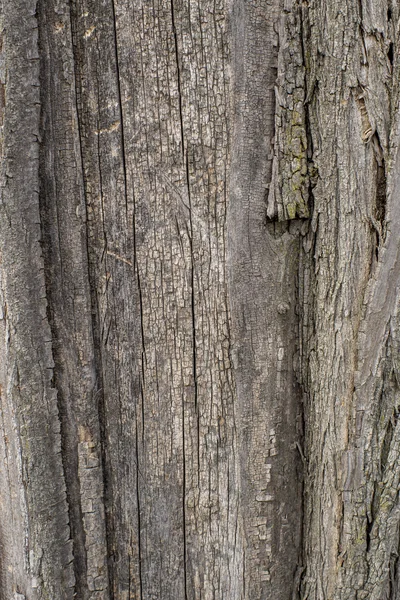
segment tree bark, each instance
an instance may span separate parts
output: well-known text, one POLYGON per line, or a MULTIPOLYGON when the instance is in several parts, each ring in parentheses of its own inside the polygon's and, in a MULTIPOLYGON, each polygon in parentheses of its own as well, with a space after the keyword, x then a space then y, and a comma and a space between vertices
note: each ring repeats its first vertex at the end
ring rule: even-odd
POLYGON ((362 2, 311 4, 307 12, 308 82, 309 114, 314 163, 319 171, 313 193, 314 206, 310 236, 305 240, 303 298, 309 298, 303 320, 306 441, 305 454, 308 461, 305 492, 305 561, 307 568, 302 592, 306 598, 398 598, 399 507, 398 500, 398 412, 399 398, 397 362, 399 333, 397 324, 399 271, 398 262, 399 213, 398 202, 399 185, 398 36, 399 8, 396 2, 362 2))
POLYGON ((248 0, 153 0, 2 0, 0 83, 1 154, 0 251, 0 600, 220 600, 334 600, 398 598, 399 506, 398 288, 400 280, 398 249, 399 124, 398 5, 390 0, 248 0))

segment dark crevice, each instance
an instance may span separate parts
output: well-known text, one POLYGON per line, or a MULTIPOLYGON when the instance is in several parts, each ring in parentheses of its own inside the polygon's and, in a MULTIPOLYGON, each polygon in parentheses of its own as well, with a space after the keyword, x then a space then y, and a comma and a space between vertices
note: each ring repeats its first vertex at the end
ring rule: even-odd
POLYGON ((362 26, 363 20, 363 9, 362 0, 358 0, 359 14, 359 18, 361 26, 362 26))
POLYGON ((376 192, 375 218, 380 222, 382 229, 382 233, 384 232, 385 224, 386 213, 387 195, 387 185, 385 169, 385 164, 383 161, 382 164, 377 164, 376 192))
MULTIPOLYGON (((183 107, 182 104, 182 88, 177 30, 175 21, 174 2, 171 0, 171 17, 175 48, 175 53, 177 72, 178 98, 181 136, 182 155, 185 167, 185 173, 188 198, 190 226, 189 240, 190 244, 191 262, 191 302, 192 324, 193 362, 194 396, 195 408, 197 412, 197 417, 198 453, 199 451, 199 417, 197 403, 197 384, 196 361, 196 340, 195 317, 194 276, 193 245, 193 233, 192 210, 189 173, 189 159, 184 137, 183 107)), ((182 498, 183 542, 183 548, 184 588, 185 600, 188 600, 187 550, 186 529, 186 456, 185 444, 186 442, 185 433, 185 399, 182 395, 182 425, 183 451, 182 455, 183 467, 182 498)))
POLYGON ((81 61, 79 50, 77 27, 78 19, 75 0, 70 0, 71 31, 75 81, 75 90, 76 96, 75 101, 77 120, 83 189, 85 203, 86 243, 86 256, 90 295, 94 357, 94 366, 97 384, 97 389, 96 393, 100 440, 100 450, 102 470, 104 500, 103 498, 106 525, 105 529, 108 572, 108 586, 111 597, 114 589, 112 565, 110 559, 114 545, 115 532, 112 517, 112 511, 107 508, 113 506, 113 493, 111 477, 107 455, 107 427, 106 404, 104 393, 104 386, 102 366, 101 339, 101 327, 95 280, 91 266, 91 259, 88 205, 87 198, 87 185, 84 166, 84 154, 82 130, 82 116, 80 79, 81 61))
POLYGON ((389 61, 392 67, 393 67, 394 59, 394 45, 392 42, 389 44, 389 48, 387 54, 389 61))
POLYGON ((307 143, 307 159, 308 181, 308 206, 310 218, 312 218, 314 209, 314 198, 313 189, 316 185, 318 177, 316 168, 313 161, 314 148, 311 125, 311 119, 310 112, 312 99, 316 92, 317 86, 317 82, 313 81, 309 83, 309 75, 311 67, 306 58, 310 54, 307 49, 309 42, 309 24, 305 16, 305 8, 300 10, 300 34, 302 57, 304 72, 304 95, 305 99, 304 108, 304 124, 307 143))
MULTIPOLYGON (((308 466, 307 459, 304 455, 305 445, 305 435, 306 425, 305 404, 304 400, 307 395, 307 386, 304 375, 302 365, 303 359, 302 354, 303 350, 301 342, 302 334, 301 327, 302 317, 302 309, 301 288, 300 277, 303 275, 299 260, 295 285, 295 309, 297 332, 295 344, 297 358, 294 362, 293 368, 300 393, 300 400, 298 404, 296 419, 296 442, 300 460, 297 461, 297 477, 300 484, 300 491, 301 497, 299 523, 299 547, 296 571, 294 575, 294 585, 291 599, 296 600, 302 598, 302 590, 304 579, 306 575, 305 556, 305 549, 306 531, 304 518, 306 505, 305 488, 305 481, 307 474, 308 466)), ((302 247, 305 234, 301 234, 304 226, 304 221, 300 221, 301 228, 298 237, 298 249, 299 255, 302 251, 302 247)), ((305 229, 310 230, 307 224, 305 229)), ((291 226, 297 222, 292 221, 291 226)))
POLYGON ((105 530, 107 557, 108 573, 108 586, 111 598, 113 594, 114 582, 112 563, 110 559, 113 555, 112 549, 115 547, 115 535, 112 509, 107 508, 114 506, 113 497, 113 492, 111 476, 111 470, 108 464, 107 451, 107 427, 106 404, 104 392, 104 386, 103 375, 101 367, 102 357, 101 359, 100 338, 96 316, 98 317, 97 300, 93 294, 93 309, 92 314, 93 325, 94 346, 95 350, 95 368, 99 378, 99 388, 97 393, 98 399, 98 410, 101 458, 103 481, 105 518, 106 524, 105 530))
POLYGON ((132 220, 133 238, 133 255, 134 272, 136 276, 138 294, 140 317, 141 356, 141 380, 140 385, 142 404, 142 435, 144 438, 144 395, 145 373, 146 355, 145 338, 143 314, 143 298, 140 273, 139 269, 137 253, 136 229, 137 231, 136 222, 136 210, 135 193, 133 196, 133 216, 132 220))
MULTIPOLYGON (((313 155, 314 151, 311 125, 310 108, 310 101, 307 101, 304 106, 305 116, 305 122, 304 120, 307 143, 307 155, 308 177, 308 205, 310 218, 311 220, 313 216, 315 203, 313 191, 318 181, 318 172, 313 160, 313 155)), ((305 78, 305 90, 306 98, 308 93, 307 88, 307 78, 305 78)), ((304 45, 305 43, 303 39, 303 53, 305 52, 304 45)), ((314 94, 316 90, 316 86, 314 86, 314 94)))
POLYGON ((58 220, 57 199, 57 185, 54 176, 54 163, 49 149, 53 146, 55 135, 53 127, 54 121, 53 106, 56 101, 52 84, 53 67, 52 63, 53 51, 47 29, 52 26, 48 21, 45 1, 39 0, 37 6, 38 38, 40 61, 40 86, 41 100, 39 166, 39 206, 42 250, 47 302, 47 318, 52 332, 52 350, 54 363, 52 383, 57 392, 57 404, 60 422, 61 456, 65 480, 70 532, 72 541, 73 567, 75 579, 74 594, 83 600, 87 597, 88 589, 86 577, 87 561, 85 544, 86 540, 83 522, 80 485, 78 473, 78 443, 76 426, 72 406, 62 392, 63 366, 62 352, 60 352, 61 334, 58 330, 54 307, 60 308, 59 296, 55 282, 58 276, 62 282, 63 271, 59 232, 60 224, 58 220))
POLYGON ((394 427, 390 419, 387 425, 385 434, 381 449, 380 464, 381 474, 383 474, 385 470, 393 436, 394 431, 394 427))
POLYGON ((276 219, 269 219, 265 224, 266 229, 270 236, 274 239, 280 239, 283 235, 289 231, 290 222, 289 220, 279 221, 276 219))
POLYGON ((197 362, 196 320, 195 293, 195 275, 194 260, 193 239, 194 231, 193 229, 192 206, 189 181, 189 159, 186 153, 186 176, 188 195, 189 208, 190 230, 189 240, 190 244, 191 264, 191 270, 190 274, 191 280, 191 305, 192 327, 192 359, 193 371, 194 393, 194 403, 197 420, 197 452, 198 474, 200 473, 200 416, 198 402, 197 362))
MULTIPOLYGON (((193 242, 192 206, 191 201, 189 179, 189 168, 188 157, 186 153, 186 161, 185 159, 186 168, 187 188, 188 192, 190 227, 190 236, 191 272, 190 270, 191 284, 191 304, 192 326, 193 361, 194 401, 197 418, 197 453, 199 463, 199 419, 198 404, 197 379, 196 356, 196 333, 195 310, 194 275, 193 242)), ((184 570, 185 600, 188 600, 188 586, 187 581, 188 577, 186 564, 187 558, 186 527, 186 460, 185 445, 186 441, 185 434, 185 420, 184 397, 182 395, 182 424, 183 446, 183 525, 184 547, 184 570)))
MULTIPOLYGON (((137 514, 138 540, 137 539, 138 547, 138 566, 139 582, 140 600, 143 600, 143 593, 142 564, 142 553, 141 530, 141 506, 139 486, 139 477, 140 473, 139 464, 139 451, 138 434, 138 430, 137 417, 135 423, 135 434, 136 438, 135 442, 136 460, 136 492, 137 514)), ((129 598, 131 597, 129 594, 129 598)), ((130 572, 129 577, 130 579, 130 572)))
MULTIPOLYGON (((379 254, 385 241, 386 233, 387 186, 386 169, 386 165, 382 148, 379 137, 378 132, 374 132, 368 140, 364 139, 367 144, 372 144, 376 160, 375 165, 375 201, 371 209, 370 217, 371 243, 370 275, 373 274, 376 264, 379 259, 379 254)), ((368 127, 370 127, 364 101, 360 96, 357 100, 360 108, 363 122, 363 130, 366 125, 364 124, 368 121, 368 127)))
POLYGON ((375 481, 374 483, 374 487, 371 500, 370 515, 370 520, 371 522, 370 533, 372 529, 372 524, 375 522, 378 512, 380 496, 380 489, 379 482, 375 481))
POLYGON ((386 228, 387 187, 386 166, 383 156, 383 152, 381 146, 378 133, 376 132, 373 139, 376 159, 376 191, 374 211, 372 222, 375 230, 376 239, 375 250, 376 258, 378 259, 380 250, 385 240, 386 228))
POLYGON ((398 600, 399 596, 399 590, 400 586, 399 577, 399 566, 400 566, 399 562, 400 548, 398 547, 396 552, 392 552, 390 556, 389 567, 389 589, 388 600, 398 600))
POLYGON ((370 121, 363 90, 361 88, 357 88, 355 97, 360 114, 361 126, 361 137, 364 143, 368 143, 369 141, 374 139, 375 135, 370 121))
POLYGON ((300 25, 300 35, 302 59, 304 71, 305 105, 305 122, 307 138, 307 157, 310 161, 312 158, 312 139, 310 127, 309 108, 315 89, 314 81, 310 83, 308 79, 311 71, 310 58, 307 60, 310 54, 306 46, 310 43, 309 40, 310 34, 309 27, 309 23, 305 15, 305 9, 301 9, 299 21, 300 25))
POLYGON ((371 536, 372 530, 374 523, 374 519, 369 519, 368 514, 366 517, 366 550, 367 554, 370 550, 371 546, 371 536))
POLYGON ((187 562, 187 550, 186 527, 186 470, 185 431, 185 410, 184 405, 185 401, 184 394, 182 394, 182 427, 183 449, 183 454, 182 458, 183 462, 183 479, 182 486, 183 490, 182 497, 182 510, 183 532, 183 557, 184 579, 184 586, 185 600, 188 600, 188 585, 187 562))
MULTIPOLYGON (((144 444, 145 420, 145 403, 144 392, 145 370, 146 355, 144 329, 143 312, 143 304, 141 283, 137 253, 136 228, 136 208, 135 195, 133 192, 133 214, 132 221, 133 243, 133 257, 134 273, 136 277, 140 316, 141 360, 139 379, 139 383, 141 410, 142 444, 144 444)), ((138 419, 138 412, 136 407, 135 424, 136 485, 137 523, 138 565, 139 590, 140 600, 143 599, 142 553, 142 546, 141 511, 140 488, 139 482, 141 473, 140 470, 140 461, 138 419)))

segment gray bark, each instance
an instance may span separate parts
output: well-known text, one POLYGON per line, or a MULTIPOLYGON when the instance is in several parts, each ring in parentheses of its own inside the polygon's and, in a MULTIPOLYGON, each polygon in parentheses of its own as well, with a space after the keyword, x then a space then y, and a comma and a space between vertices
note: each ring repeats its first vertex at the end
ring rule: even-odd
POLYGON ((310 126, 313 148, 313 160, 318 169, 318 182, 313 190, 314 208, 310 236, 305 240, 303 298, 309 297, 303 319, 304 362, 303 367, 307 391, 305 416, 306 428, 305 454, 308 461, 305 493, 305 558, 307 569, 303 587, 305 598, 398 598, 399 503, 398 372, 398 287, 399 189, 398 34, 399 6, 393 2, 364 2, 332 3, 323 7, 310 2, 307 20, 307 34, 310 51, 307 64, 310 126))
POLYGON ((189 0, 2 0, 0 83, 1 159, 0 186, 0 600, 177 600, 334 600, 399 598, 399 412, 398 237, 399 68, 397 59, 399 8, 392 0, 308 0, 204 0, 200 3, 189 0))

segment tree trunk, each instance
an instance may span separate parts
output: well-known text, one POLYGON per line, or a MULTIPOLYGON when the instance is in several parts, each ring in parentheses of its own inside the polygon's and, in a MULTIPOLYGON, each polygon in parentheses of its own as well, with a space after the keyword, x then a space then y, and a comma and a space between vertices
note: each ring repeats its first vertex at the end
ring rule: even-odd
POLYGON ((0 241, 0 600, 342 600, 400 598, 399 548, 400 364, 399 283, 400 176, 398 31, 400 6, 392 0, 201 0, 2 0, 0 81, 1 163, 0 241))

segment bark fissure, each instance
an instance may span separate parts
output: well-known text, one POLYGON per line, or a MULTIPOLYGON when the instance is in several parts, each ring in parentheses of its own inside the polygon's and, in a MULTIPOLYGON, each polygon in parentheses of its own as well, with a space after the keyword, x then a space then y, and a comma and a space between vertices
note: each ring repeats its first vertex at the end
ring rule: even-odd
POLYGON ((187 545, 186 522, 186 455, 185 446, 186 442, 185 433, 185 418, 184 397, 182 397, 182 422, 183 460, 182 493, 182 516, 183 538, 183 562, 184 592, 184 596, 185 600, 188 600, 188 584, 187 561, 187 545))
MULTIPOLYGON (((52 351, 55 365, 53 371, 52 386, 57 393, 57 403, 60 420, 61 454, 65 476, 70 530, 71 530, 73 563, 75 578, 74 593, 79 593, 83 599, 87 590, 86 577, 86 558, 85 537, 80 500, 80 488, 78 472, 78 442, 76 428, 71 425, 71 417, 69 409, 62 396, 61 385, 58 379, 58 373, 61 367, 61 362, 57 350, 57 329, 50 309, 56 302, 52 292, 52 270, 50 244, 48 237, 49 220, 47 216, 47 208, 44 198, 46 194, 46 186, 43 175, 45 160, 45 146, 51 142, 46 139, 46 131, 43 124, 43 112, 42 110, 40 135, 42 142, 39 163, 39 171, 41 175, 39 179, 39 204, 42 246, 44 257, 44 274, 48 303, 46 313, 51 332, 52 351)), ((51 71, 51 53, 44 43, 45 33, 45 26, 44 7, 38 1, 37 12, 39 23, 39 48, 50 57, 49 62, 51 71)), ((63 279, 63 266, 61 255, 60 222, 56 198, 55 203, 57 242, 60 259, 60 272, 63 279)), ((43 71, 41 77, 41 93, 45 85, 43 71)), ((41 104, 45 103, 44 97, 41 104)), ((54 120, 52 115, 49 120, 54 120)))
MULTIPOLYGON (((138 567, 139 583, 139 594, 140 600, 143 600, 143 592, 142 569, 141 565, 142 559, 142 550, 141 537, 142 533, 141 524, 141 506, 139 488, 139 476, 141 475, 139 465, 138 430, 137 419, 135 420, 136 432, 136 443, 135 447, 136 455, 136 490, 137 512, 138 540, 138 559, 139 563, 138 567)), ((129 590, 131 586, 131 576, 129 570, 129 590)))
MULTIPOLYGON (((101 471, 103 512, 102 517, 105 522, 105 549, 104 556, 106 567, 105 579, 107 583, 104 587, 109 590, 113 590, 113 576, 111 563, 113 530, 108 509, 112 495, 107 457, 107 425, 105 403, 101 349, 102 345, 101 341, 104 337, 101 325, 95 279, 93 275, 91 262, 92 252, 90 245, 90 230, 89 225, 91 217, 87 193, 88 185, 85 164, 85 151, 83 137, 81 76, 82 58, 78 41, 78 15, 79 3, 72 0, 69 7, 72 48, 74 63, 75 91, 76 121, 78 136, 80 161, 82 176, 82 186, 84 205, 82 210, 85 230, 85 256, 88 272, 90 319, 94 352, 94 362, 95 384, 93 390, 93 396, 99 431, 99 447, 101 471)), ((104 241, 104 253, 107 253, 107 240, 105 231, 103 229, 104 241)), ((100 149, 97 145, 97 156, 100 161, 100 149)), ((94 583, 92 581, 90 587, 93 592, 94 583)), ((104 342, 107 343, 107 335, 104 342)))

